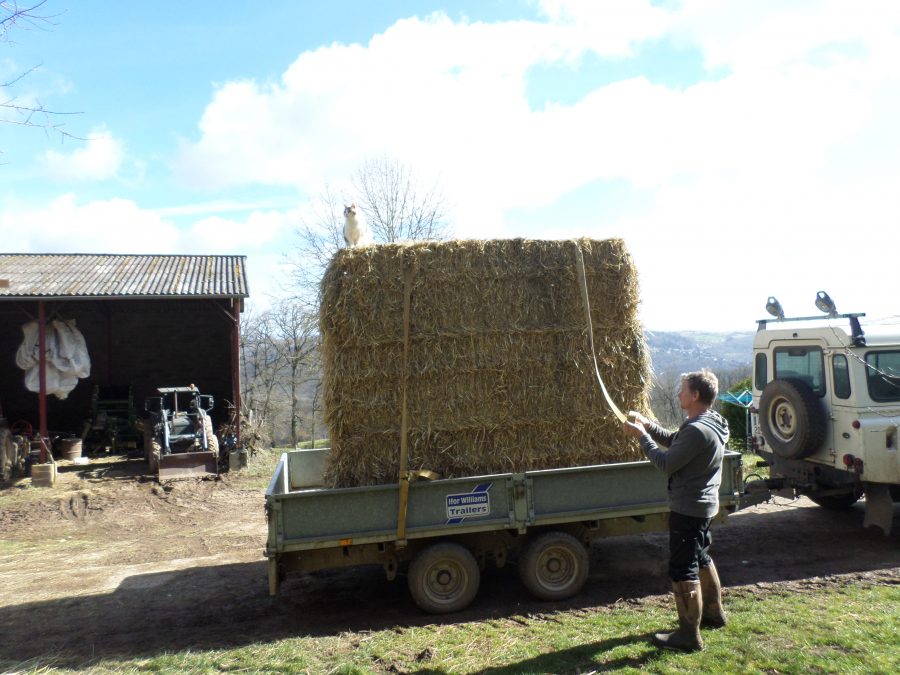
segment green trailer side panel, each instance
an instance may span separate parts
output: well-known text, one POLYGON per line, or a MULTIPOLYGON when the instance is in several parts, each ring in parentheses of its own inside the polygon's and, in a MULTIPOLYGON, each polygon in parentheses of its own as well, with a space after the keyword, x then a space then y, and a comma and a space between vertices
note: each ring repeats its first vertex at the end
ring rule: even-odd
MULTIPOLYGON (((396 484, 355 488, 309 490, 277 495, 281 505, 284 543, 382 538, 388 540, 396 535, 400 489, 396 484)), ((410 487, 407 515, 407 536, 411 538, 432 535, 450 535, 452 530, 465 531, 511 528, 513 521, 511 495, 511 474, 499 474, 486 477, 476 477, 428 482, 414 482, 410 487), (466 497, 478 491, 479 495, 471 509, 479 513, 458 519, 448 512, 448 502, 459 503, 453 508, 466 510, 466 497)))
POLYGON ((645 463, 627 463, 529 472, 533 497, 532 523, 538 525, 548 518, 556 520, 561 516, 583 514, 598 514, 608 511, 620 511, 625 508, 632 509, 665 505, 667 500, 666 478, 662 473, 645 463))
MULTIPOLYGON (((501 474, 432 481, 420 481, 411 483, 407 513, 407 539, 419 539, 507 529, 523 533, 530 527, 668 512, 665 474, 646 461, 530 472, 523 474, 501 474)), ((396 484, 353 488, 291 490, 289 453, 285 453, 266 494, 270 525, 268 548, 270 552, 344 546, 351 540, 353 544, 390 542, 395 540, 398 516, 399 488, 396 484)), ((729 451, 724 459, 720 497, 723 510, 733 510, 741 490, 741 455, 729 451)))

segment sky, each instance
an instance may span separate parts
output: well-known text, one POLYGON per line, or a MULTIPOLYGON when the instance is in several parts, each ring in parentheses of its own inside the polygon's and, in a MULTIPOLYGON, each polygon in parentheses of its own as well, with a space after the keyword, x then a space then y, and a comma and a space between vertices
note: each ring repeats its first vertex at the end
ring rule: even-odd
POLYGON ((47 0, 38 11, 49 20, 12 26, 0 46, 0 99, 66 114, 33 117, 65 131, 19 125, 9 110, 0 108, 0 251, 247 255, 252 306, 260 308, 286 291, 285 255, 296 247, 296 229, 312 212, 324 188, 353 200, 352 176, 366 160, 385 156, 409 166, 423 186, 436 186, 445 199, 448 223, 455 238, 624 238, 641 283, 640 318, 650 330, 747 331, 764 316, 767 296, 777 296, 789 317, 815 315, 815 292, 827 290, 841 312, 866 312, 869 324, 900 323, 900 3, 890 0, 558 0, 346 1, 268 0, 264 2, 47 0))

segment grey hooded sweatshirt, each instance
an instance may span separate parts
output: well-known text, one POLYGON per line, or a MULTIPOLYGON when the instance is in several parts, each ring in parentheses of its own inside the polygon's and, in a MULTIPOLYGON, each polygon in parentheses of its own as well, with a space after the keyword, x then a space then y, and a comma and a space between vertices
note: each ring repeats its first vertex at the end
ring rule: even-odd
POLYGON ((684 422, 676 432, 666 430, 654 423, 647 424, 647 433, 640 438, 640 445, 647 458, 668 476, 669 507, 671 511, 696 518, 712 518, 718 511, 718 494, 721 482, 721 470, 725 446, 729 438, 728 422, 715 411, 709 410, 684 422), (657 444, 666 447, 667 451, 661 450, 657 444))

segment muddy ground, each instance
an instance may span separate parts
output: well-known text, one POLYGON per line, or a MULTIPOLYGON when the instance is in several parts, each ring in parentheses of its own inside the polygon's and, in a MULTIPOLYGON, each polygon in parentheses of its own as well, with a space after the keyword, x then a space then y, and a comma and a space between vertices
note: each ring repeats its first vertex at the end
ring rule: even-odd
MULTIPOLYGON (((0 486, 0 668, 38 657, 54 656, 58 665, 75 665, 97 657, 149 655, 185 649, 223 648, 304 635, 318 635, 444 622, 449 623, 553 611, 657 601, 667 591, 665 534, 653 534, 610 539, 594 544, 591 553, 592 572, 584 591, 576 598, 562 603, 541 603, 528 598, 512 566, 485 573, 477 600, 464 613, 438 618, 422 614, 409 597, 403 576, 389 583, 380 568, 323 572, 287 578, 277 597, 269 598, 265 562, 264 473, 235 473, 218 480, 179 482, 164 490, 147 473, 146 463, 96 460, 87 467, 65 466, 55 489, 31 489, 29 479, 0 486)), ((857 580, 867 583, 900 584, 900 505, 895 505, 893 535, 862 529, 863 504, 841 512, 826 511, 805 500, 778 499, 731 516, 715 529, 713 550, 727 593, 794 591, 857 580)))

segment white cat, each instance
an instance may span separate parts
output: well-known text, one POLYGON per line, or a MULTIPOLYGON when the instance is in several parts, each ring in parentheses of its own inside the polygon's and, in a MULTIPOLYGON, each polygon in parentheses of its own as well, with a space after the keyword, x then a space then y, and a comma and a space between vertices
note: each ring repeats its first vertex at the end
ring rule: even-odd
POLYGON ((355 203, 344 207, 345 224, 343 233, 345 242, 347 246, 360 246, 367 245, 372 243, 372 235, 361 212, 359 212, 355 203))

